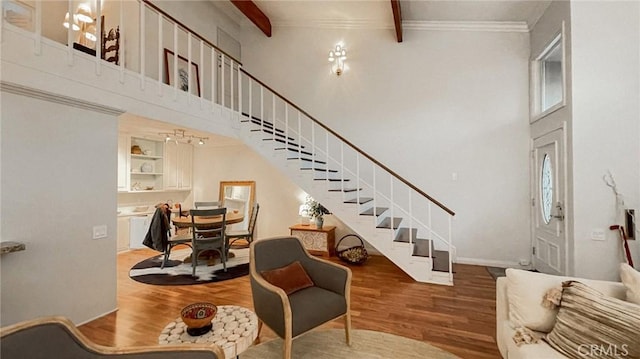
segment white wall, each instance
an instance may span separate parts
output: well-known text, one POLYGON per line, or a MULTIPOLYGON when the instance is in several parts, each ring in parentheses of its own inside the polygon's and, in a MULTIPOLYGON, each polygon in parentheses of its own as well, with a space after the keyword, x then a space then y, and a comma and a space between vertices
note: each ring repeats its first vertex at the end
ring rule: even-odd
POLYGON ((273 38, 267 38, 251 27, 243 33, 243 57, 245 68, 321 121, 456 212, 453 237, 459 257, 497 264, 513 264, 521 258, 529 259, 529 249, 528 80, 529 34, 461 31, 405 31, 405 42, 394 42, 391 30, 340 30, 304 28, 275 28, 273 38), (340 77, 329 74, 328 51, 341 40, 348 51, 348 70, 340 77), (457 181, 452 180, 452 173, 457 173, 457 181))
MULTIPOLYGON (((604 184, 602 178, 609 170, 614 176, 620 193, 624 195, 625 205, 630 208, 640 209, 640 2, 593 2, 571 1, 573 57, 573 126, 575 229, 575 262, 576 274, 592 278, 613 279, 618 278, 617 265, 622 259, 621 244, 616 232, 607 229, 612 224, 624 224, 620 211, 616 209, 615 198, 611 189, 604 184), (592 229, 603 229, 606 233, 606 241, 594 241, 590 239, 592 229)), ((640 250, 634 241, 634 259, 640 262, 640 250)))
POLYGON ((26 251, 1 255, 1 326, 45 315, 65 315, 76 323, 85 322, 116 308, 116 185, 117 119, 113 116, 2 92, 1 174, 2 212, 0 237, 2 241, 18 241, 26 244, 26 251), (92 227, 96 225, 107 225, 108 238, 92 240, 92 227))
POLYGON ((289 234, 288 227, 298 222, 298 207, 304 199, 304 192, 290 180, 273 167, 258 154, 246 146, 240 143, 235 146, 216 147, 214 146, 196 147, 194 151, 194 180, 193 201, 219 200, 219 181, 240 181, 251 180, 256 182, 256 200, 260 205, 260 209, 256 229, 256 238, 262 238, 289 234))

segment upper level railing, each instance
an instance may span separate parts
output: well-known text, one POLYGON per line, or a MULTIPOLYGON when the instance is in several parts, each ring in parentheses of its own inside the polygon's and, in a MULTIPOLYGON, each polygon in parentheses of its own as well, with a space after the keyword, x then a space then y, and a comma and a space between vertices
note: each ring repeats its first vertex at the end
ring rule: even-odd
POLYGON ((242 68, 241 62, 206 39, 214 34, 199 34, 148 0, 114 1, 92 0, 93 23, 82 22, 80 18, 82 11, 74 0, 62 1, 34 1, 34 8, 17 1, 3 0, 4 22, 32 33, 36 55, 40 52, 43 38, 67 45, 69 65, 79 49, 95 57, 96 73, 100 74, 103 67, 112 67, 120 70, 120 81, 124 83, 125 73, 137 74, 141 88, 145 89, 150 79, 156 81, 159 96, 171 90, 175 99, 185 95, 189 103, 197 101, 214 109, 216 104, 258 120, 262 130, 270 131, 273 140, 282 142, 284 148, 298 152, 298 158, 310 153, 312 171, 324 168, 323 174, 328 180, 333 169, 338 172, 341 191, 353 189, 356 202, 361 202, 365 196, 372 199, 374 208, 381 205, 389 209, 390 217, 401 216, 409 218, 408 228, 418 228, 417 232, 409 231, 410 242, 421 235, 439 239, 452 253, 451 218, 455 213, 437 200, 317 119, 242 68), (119 63, 113 64, 102 60, 101 38, 112 28, 118 28, 120 33, 119 63), (45 27, 42 20, 45 13, 48 19, 60 19, 58 27, 45 27), (62 27, 66 17, 67 28, 62 27))

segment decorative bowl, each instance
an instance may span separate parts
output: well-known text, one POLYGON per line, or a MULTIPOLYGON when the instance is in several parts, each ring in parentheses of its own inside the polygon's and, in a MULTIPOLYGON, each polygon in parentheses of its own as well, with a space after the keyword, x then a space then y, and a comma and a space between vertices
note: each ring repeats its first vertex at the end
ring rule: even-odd
POLYGON ((131 148, 131 154, 136 154, 140 155, 144 153, 143 152, 139 145, 132 145, 131 148))
POLYGON ((188 328, 196 329, 205 327, 211 324, 211 321, 214 317, 217 312, 217 308, 214 304, 210 303, 203 302, 201 303, 197 303, 191 304, 183 308, 181 312, 181 318, 188 328))

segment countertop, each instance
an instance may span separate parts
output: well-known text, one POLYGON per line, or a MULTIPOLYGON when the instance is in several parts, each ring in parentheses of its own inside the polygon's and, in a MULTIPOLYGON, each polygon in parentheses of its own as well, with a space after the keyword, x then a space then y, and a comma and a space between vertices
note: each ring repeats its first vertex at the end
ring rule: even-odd
MULTIPOLYGON (((148 205, 146 210, 139 211, 141 210, 136 211, 136 208, 140 207, 144 207, 146 205, 140 205, 136 206, 125 206, 117 208, 117 217, 144 216, 155 213, 155 205, 148 205)), ((182 208, 183 217, 189 214, 189 209, 182 208)), ((178 212, 177 208, 172 208, 171 210, 173 216, 177 216, 178 212)))

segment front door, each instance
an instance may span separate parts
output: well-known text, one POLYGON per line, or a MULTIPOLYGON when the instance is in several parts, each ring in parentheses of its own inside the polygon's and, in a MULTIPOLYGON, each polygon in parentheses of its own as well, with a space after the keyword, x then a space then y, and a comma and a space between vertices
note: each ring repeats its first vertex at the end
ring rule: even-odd
POLYGON ((533 140, 532 164, 534 177, 532 192, 533 196, 532 200, 533 206, 532 216, 533 230, 533 263, 536 270, 544 273, 565 275, 566 271, 567 259, 567 243, 564 213, 565 194, 564 129, 558 129, 533 140))

